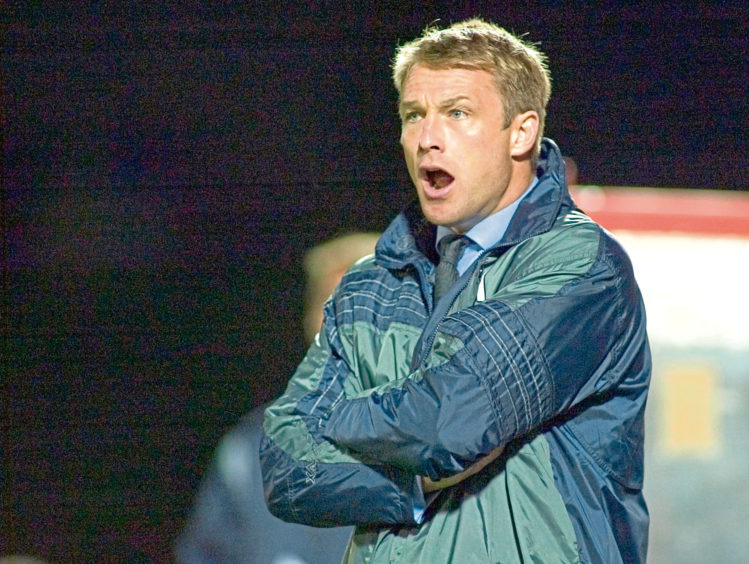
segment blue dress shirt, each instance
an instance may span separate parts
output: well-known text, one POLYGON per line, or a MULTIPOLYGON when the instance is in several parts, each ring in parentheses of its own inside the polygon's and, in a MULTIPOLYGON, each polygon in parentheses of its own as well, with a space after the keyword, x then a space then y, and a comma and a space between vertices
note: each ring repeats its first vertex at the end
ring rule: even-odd
MULTIPOLYGON (((523 198, 534 188, 539 179, 535 178, 522 195, 509 205, 482 220, 464 234, 470 240, 470 244, 466 247, 457 264, 458 275, 462 275, 468 268, 484 251, 493 247, 504 235, 514 214, 523 198)), ((436 235, 435 248, 443 237, 453 233, 448 227, 438 226, 436 235)))

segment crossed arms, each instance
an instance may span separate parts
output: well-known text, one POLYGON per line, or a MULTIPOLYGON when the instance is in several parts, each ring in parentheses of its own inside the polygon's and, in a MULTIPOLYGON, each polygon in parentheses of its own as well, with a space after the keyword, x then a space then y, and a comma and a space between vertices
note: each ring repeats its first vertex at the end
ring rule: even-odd
POLYGON ((351 357, 353 328, 348 336, 329 314, 322 340, 311 349, 284 396, 267 413, 261 458, 269 508, 281 518, 318 525, 415 523, 414 508, 420 503, 413 476, 423 476, 424 491, 448 487, 482 470, 511 440, 528 435, 594 393, 602 393, 618 384, 610 369, 620 341, 629 339, 639 325, 636 288, 622 288, 616 268, 578 260, 573 265, 548 264, 548 270, 538 268, 504 289, 502 294, 447 317, 440 325, 433 347, 418 368, 391 383, 364 390, 363 361, 351 357))

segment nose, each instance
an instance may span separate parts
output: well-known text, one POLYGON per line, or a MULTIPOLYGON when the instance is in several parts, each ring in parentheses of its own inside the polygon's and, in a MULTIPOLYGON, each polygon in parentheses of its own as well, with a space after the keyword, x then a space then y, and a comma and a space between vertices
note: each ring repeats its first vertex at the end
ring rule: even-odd
POLYGON ((422 151, 427 152, 433 150, 444 151, 445 134, 443 124, 440 122, 439 117, 433 114, 427 114, 423 119, 420 134, 419 143, 419 147, 422 151))

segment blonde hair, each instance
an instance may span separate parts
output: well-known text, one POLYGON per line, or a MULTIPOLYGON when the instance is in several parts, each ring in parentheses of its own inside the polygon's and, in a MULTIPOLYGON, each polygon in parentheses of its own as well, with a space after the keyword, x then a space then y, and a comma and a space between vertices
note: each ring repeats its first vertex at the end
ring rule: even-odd
POLYGON ((503 110, 505 118, 505 127, 509 126, 513 118, 519 114, 531 110, 539 115, 539 132, 532 158, 534 164, 537 159, 544 128, 546 108, 551 92, 551 79, 546 56, 532 45, 493 24, 475 18, 457 23, 442 30, 428 26, 420 37, 397 48, 392 67, 392 77, 399 96, 410 71, 417 64, 434 69, 461 68, 486 71, 494 76, 497 89, 503 101, 503 110))

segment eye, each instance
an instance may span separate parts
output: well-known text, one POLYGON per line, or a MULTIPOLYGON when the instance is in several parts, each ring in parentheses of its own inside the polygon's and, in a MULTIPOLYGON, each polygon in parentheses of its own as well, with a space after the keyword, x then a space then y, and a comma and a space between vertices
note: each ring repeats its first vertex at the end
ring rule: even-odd
POLYGON ((414 111, 410 111, 406 113, 405 113, 403 117, 403 121, 407 123, 412 123, 418 120, 419 116, 418 112, 414 111))
POLYGON ((468 116, 464 109, 456 108, 451 110, 450 111, 449 113, 451 118, 458 119, 463 119, 468 116))

